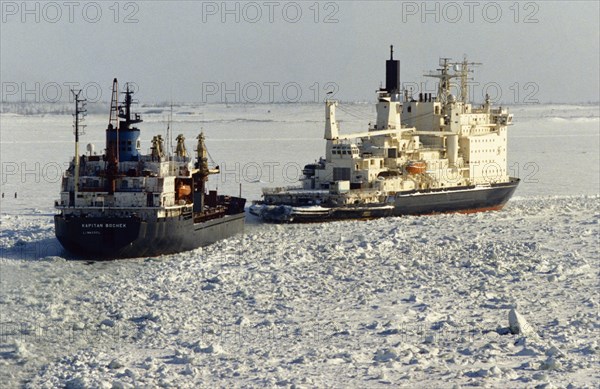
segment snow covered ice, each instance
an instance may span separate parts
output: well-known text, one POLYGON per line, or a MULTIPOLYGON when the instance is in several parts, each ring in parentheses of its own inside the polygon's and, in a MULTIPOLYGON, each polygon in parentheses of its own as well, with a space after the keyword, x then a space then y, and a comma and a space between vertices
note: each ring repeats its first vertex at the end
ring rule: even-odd
MULTIPOLYGON (((523 180, 514 197, 501 212, 394 218, 301 225, 263 225, 249 215, 245 233, 204 248, 175 255, 108 262, 71 261, 54 238, 52 205, 58 194, 60 172, 73 153, 70 114, 25 115, 1 114, 2 185, 0 247, 0 379, 4 387, 286 387, 541 387, 596 387, 600 384, 598 283, 600 203, 599 114, 597 105, 529 105, 510 107, 516 122, 509 130, 509 168, 523 180)), ((190 140, 203 126, 212 157, 223 171, 209 183, 223 192, 237 193, 241 182, 244 197, 258 200, 261 187, 292 185, 303 167, 324 153, 321 104, 242 105, 233 110, 223 105, 191 105, 175 107, 173 128, 190 140)), ((142 148, 147 148, 153 135, 164 132, 168 107, 143 107, 142 148)), ((375 114, 371 105, 353 104, 348 109, 354 115, 339 114, 342 133, 364 129, 375 114)), ((102 144, 107 117, 90 114, 82 143, 102 144)))

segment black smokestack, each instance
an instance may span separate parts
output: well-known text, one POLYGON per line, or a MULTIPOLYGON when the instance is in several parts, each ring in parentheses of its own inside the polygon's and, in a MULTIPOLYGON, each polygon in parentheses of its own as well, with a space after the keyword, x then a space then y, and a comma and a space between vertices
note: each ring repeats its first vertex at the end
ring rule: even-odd
POLYGON ((398 60, 393 60, 393 44, 390 48, 390 59, 386 61, 386 91, 391 94, 399 93, 400 89, 400 64, 398 60))

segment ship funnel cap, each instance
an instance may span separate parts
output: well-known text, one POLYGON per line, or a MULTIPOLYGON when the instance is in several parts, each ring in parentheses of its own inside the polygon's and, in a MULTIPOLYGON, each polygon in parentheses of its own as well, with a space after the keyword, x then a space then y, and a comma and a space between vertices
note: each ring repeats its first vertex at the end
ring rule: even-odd
POLYGON ((393 94, 397 94, 400 89, 400 61, 393 59, 393 45, 390 45, 390 59, 386 61, 386 78, 385 89, 388 93, 393 94))

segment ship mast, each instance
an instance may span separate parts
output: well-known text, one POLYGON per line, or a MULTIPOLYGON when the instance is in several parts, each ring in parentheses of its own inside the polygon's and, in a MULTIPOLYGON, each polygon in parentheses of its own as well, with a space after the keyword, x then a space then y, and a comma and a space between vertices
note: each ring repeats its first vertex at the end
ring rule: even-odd
POLYGON ((111 104, 107 134, 106 148, 107 161, 106 174, 108 181, 108 190, 109 194, 113 194, 115 190, 115 177, 118 172, 119 150, 119 118, 118 95, 118 81, 114 77, 112 89, 111 104), (110 140, 112 130, 115 131, 116 136, 116 140, 110 140))
MULTIPOLYGON (((132 115, 131 109, 131 105, 137 102, 135 102, 132 97, 134 91, 130 89, 130 84, 129 81, 126 85, 125 92, 121 92, 126 96, 124 101, 125 105, 125 110, 123 113, 123 107, 119 107, 118 114, 118 118, 125 119, 123 123, 125 127, 124 130, 129 130, 131 124, 136 124, 142 122, 139 114, 132 115)), ((116 93, 112 96, 116 99, 116 93)), ((120 130, 120 127, 116 129, 120 130)))
POLYGON ((449 72, 449 68, 452 63, 449 62, 450 58, 440 58, 440 67, 442 68, 436 69, 441 73, 437 74, 425 74, 424 77, 433 77, 439 79, 437 99, 444 105, 448 103, 448 99, 450 95, 451 79, 457 77, 457 75, 451 74, 449 72))
POLYGON ((198 141, 197 148, 197 167, 199 171, 202 182, 206 182, 210 173, 209 172, 208 162, 207 151, 205 144, 205 137, 203 131, 197 137, 198 141))
POLYGON ((468 77, 468 73, 474 73, 470 66, 475 66, 480 65, 483 63, 473 62, 468 62, 465 55, 462 62, 450 63, 456 67, 454 68, 459 67, 458 76, 460 79, 460 100, 465 104, 469 103, 468 88, 468 81, 474 79, 468 77))
POLYGON ((172 123, 173 107, 173 103, 171 99, 169 117, 167 129, 167 136, 166 134, 168 145, 168 153, 167 151, 168 160, 171 160, 172 148, 172 123))
POLYGON ((85 125, 81 124, 84 120, 86 113, 86 108, 85 110, 86 103, 86 99, 80 99, 81 90, 76 91, 74 90, 70 90, 74 97, 75 105, 74 123, 73 125, 74 129, 75 141, 75 155, 74 178, 74 188, 75 200, 77 197, 77 193, 79 190, 79 171, 80 167, 79 144, 79 140, 80 130, 82 134, 85 127, 85 125))
POLYGON ((118 154, 119 150, 118 143, 119 122, 118 115, 118 82, 116 78, 114 78, 113 83, 112 89, 111 104, 109 118, 109 128, 114 128, 117 133, 117 146, 115 151, 114 149, 116 159, 118 160, 118 154))
POLYGON ((448 100, 451 93, 451 88, 452 86, 451 79, 456 78, 460 78, 460 93, 459 100, 466 104, 469 102, 468 89, 468 81, 473 79, 468 77, 468 74, 474 72, 469 68, 472 66, 481 65, 481 63, 467 61, 465 56, 462 62, 449 62, 451 58, 440 58, 440 63, 439 74, 425 74, 426 77, 432 77, 440 79, 438 86, 438 101, 442 102, 444 105, 449 102, 448 100), (455 72, 450 74, 450 68, 453 64, 455 72))
POLYGON ((198 141, 196 150, 197 156, 197 162, 196 167, 199 171, 201 177, 204 182, 208 181, 208 176, 214 174, 218 174, 220 171, 219 167, 210 168, 208 164, 208 159, 209 155, 208 150, 205 144, 205 137, 203 129, 197 137, 198 141))
POLYGON ((197 159, 195 166, 198 170, 194 175, 194 212, 202 212, 204 209, 204 196, 209 175, 213 174, 217 174, 221 171, 218 166, 212 169, 209 167, 208 160, 209 155, 208 150, 205 144, 205 138, 204 133, 202 130, 197 137, 198 141, 196 149, 197 159))

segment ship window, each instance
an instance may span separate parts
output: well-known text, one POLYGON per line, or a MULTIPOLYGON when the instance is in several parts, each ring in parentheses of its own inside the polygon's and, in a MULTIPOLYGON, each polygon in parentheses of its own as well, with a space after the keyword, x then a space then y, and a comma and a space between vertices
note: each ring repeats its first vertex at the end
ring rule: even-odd
POLYGON ((351 176, 350 169, 351 168, 334 168, 333 171, 333 180, 336 181, 344 180, 349 181, 351 176))
POLYGON ((407 113, 408 111, 410 114, 411 110, 411 106, 409 105, 407 109, 407 113))
POLYGON ((131 140, 127 141, 128 146, 129 145, 133 144, 132 143, 131 140))

